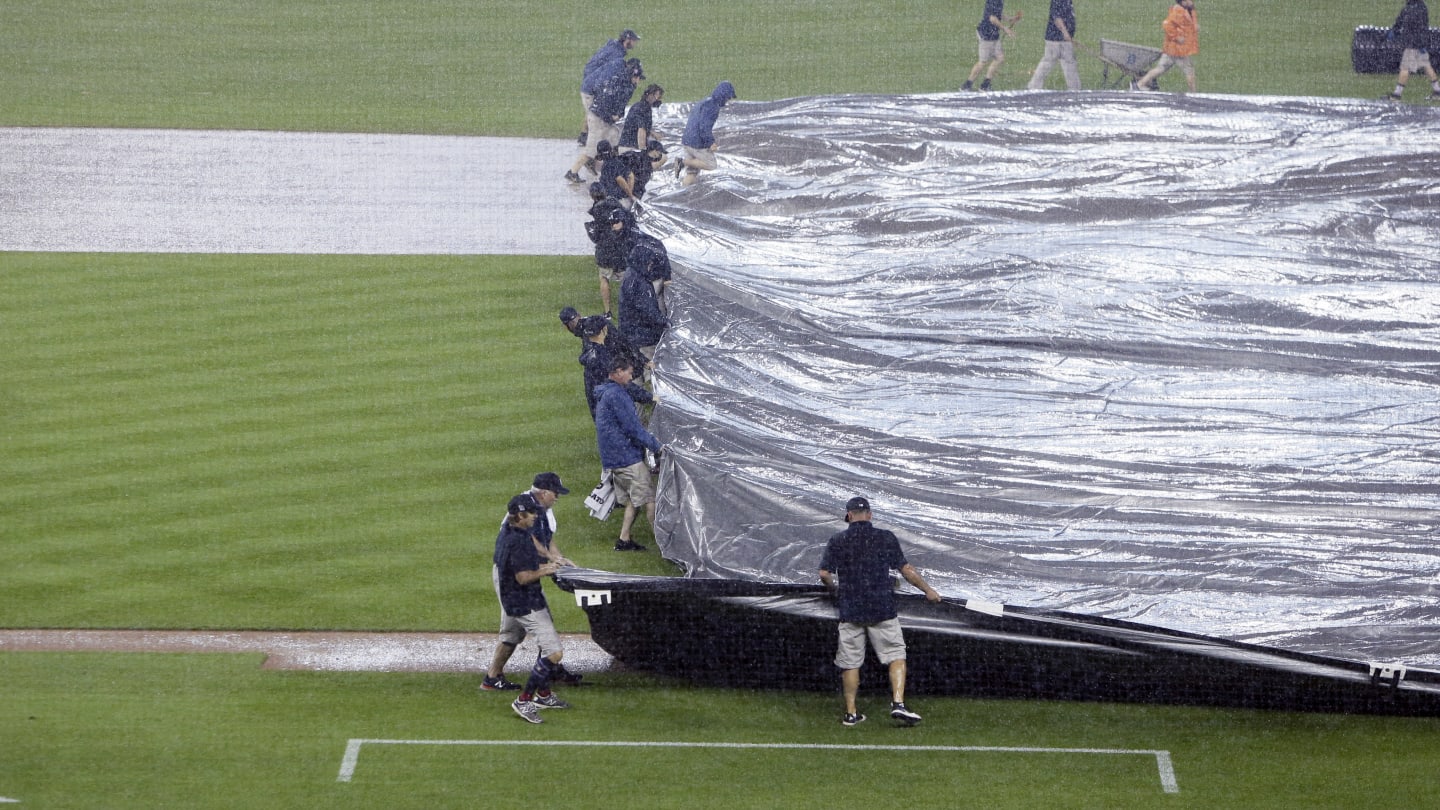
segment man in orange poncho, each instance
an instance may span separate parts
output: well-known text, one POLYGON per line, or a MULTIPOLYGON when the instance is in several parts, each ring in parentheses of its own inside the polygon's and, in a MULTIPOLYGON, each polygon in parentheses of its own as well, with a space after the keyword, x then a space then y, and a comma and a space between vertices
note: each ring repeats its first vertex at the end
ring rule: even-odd
POLYGON ((1161 59, 1137 84, 1140 89, 1153 89, 1152 81, 1173 67, 1179 66, 1186 78, 1189 92, 1196 92, 1196 79, 1192 59, 1198 52, 1198 21, 1193 0, 1176 0, 1162 24, 1164 35, 1161 59))

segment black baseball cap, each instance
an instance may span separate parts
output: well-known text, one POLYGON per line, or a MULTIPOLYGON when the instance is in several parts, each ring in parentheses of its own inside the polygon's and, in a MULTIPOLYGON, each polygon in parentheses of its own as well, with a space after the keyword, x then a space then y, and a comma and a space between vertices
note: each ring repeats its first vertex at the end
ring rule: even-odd
POLYGON ((638 41, 642 38, 633 29, 624 29, 617 38, 622 41, 628 39, 638 41))
POLYGON ((566 306, 559 311, 559 320, 562 322, 567 324, 579 316, 581 314, 572 306, 566 306))
POLYGON ((538 513, 540 509, 538 502, 528 493, 522 493, 511 498, 506 509, 510 515, 517 515, 525 513, 538 513))
POLYGON ((532 486, 537 489, 552 491, 558 495, 562 495, 569 494, 570 490, 564 487, 560 477, 555 472, 543 472, 535 476, 532 486))
POLYGON ((848 523, 849 515, 853 513, 868 512, 872 510, 867 498, 859 495, 848 500, 846 504, 846 514, 845 518, 848 523))
POLYGON ((584 336, 589 337, 599 335, 602 330, 609 326, 609 321, 604 315, 594 315, 586 317, 582 326, 582 332, 584 336))

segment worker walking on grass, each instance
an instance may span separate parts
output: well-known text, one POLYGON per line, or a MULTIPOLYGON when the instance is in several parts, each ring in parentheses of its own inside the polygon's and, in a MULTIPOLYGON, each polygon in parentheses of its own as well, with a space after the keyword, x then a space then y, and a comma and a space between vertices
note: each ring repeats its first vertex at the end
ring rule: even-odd
POLYGON ((1047 78, 1057 62, 1061 65, 1067 90, 1078 91, 1082 89, 1075 49, 1076 17, 1072 0, 1051 0, 1047 27, 1045 33, 1044 54, 1026 87, 1031 90, 1043 89, 1047 78))
POLYGON ((1428 54, 1429 34, 1428 8, 1424 0, 1407 0, 1390 31, 1389 38, 1403 48, 1396 85, 1387 98, 1400 101, 1411 73, 1424 72, 1431 83, 1430 101, 1440 99, 1440 81, 1428 54))
MULTIPOLYGON (((569 494, 570 490, 564 486, 558 474, 551 472, 542 472, 535 476, 531 487, 526 493, 536 502, 538 509, 531 527, 531 537, 540 558, 564 566, 573 566, 572 562, 561 553, 555 538, 558 525, 553 507, 560 496, 569 494)), ((502 639, 497 644, 489 667, 480 687, 482 691, 519 691, 523 687, 504 678, 505 667, 517 646, 502 639)), ((552 666, 552 679, 574 684, 580 683, 581 675, 569 672, 558 662, 552 666)), ((498 565, 492 565, 492 579, 498 599, 502 599, 498 565)), ((501 523, 502 533, 510 517, 508 511, 501 523)), ((502 607, 502 625, 506 619, 502 607)))
POLYGON ((840 722, 851 727, 867 719, 856 706, 860 675, 859 670, 865 660, 867 641, 881 663, 887 666, 892 698, 890 716, 904 725, 913 726, 922 718, 905 704, 905 685, 907 673, 906 650, 890 573, 897 570, 910 584, 923 591, 928 601, 937 602, 942 598, 907 561, 893 532, 875 528, 871 522, 871 507, 866 497, 853 497, 846 503, 846 530, 829 538, 818 573, 823 584, 835 594, 839 617, 838 646, 834 664, 841 670, 845 710, 840 722))
POLYGON ((550 691, 550 684, 563 657, 563 649, 551 617, 541 583, 544 577, 554 575, 561 567, 561 563, 552 561, 542 562, 534 537, 534 527, 542 508, 529 492, 512 497, 507 506, 507 518, 497 538, 494 560, 503 613, 499 637, 499 643, 517 647, 528 634, 535 639, 540 652, 525 685, 511 705, 516 714, 532 724, 543 723, 538 710, 569 708, 569 704, 550 691))
POLYGON ((1162 55, 1156 65, 1137 82, 1138 89, 1153 90, 1152 81, 1175 66, 1179 66, 1186 79, 1189 92, 1196 92, 1196 80, 1193 58, 1199 51, 1198 20, 1193 0, 1176 0, 1162 24, 1164 39, 1162 46, 1162 55))
POLYGON ((980 22, 977 26, 978 50, 978 59, 961 88, 962 92, 974 89, 974 82, 985 69, 985 77, 978 88, 982 91, 990 90, 994 78, 1005 58, 1001 32, 1007 37, 1014 37, 1012 26, 1023 16, 1020 11, 1009 17, 1004 16, 1004 0, 985 0, 985 5, 980 22))

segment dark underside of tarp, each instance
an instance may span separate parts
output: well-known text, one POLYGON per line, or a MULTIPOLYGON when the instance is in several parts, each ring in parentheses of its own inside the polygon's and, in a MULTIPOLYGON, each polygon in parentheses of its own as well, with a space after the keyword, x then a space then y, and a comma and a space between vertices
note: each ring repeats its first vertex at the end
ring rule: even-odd
MULTIPOLYGON (((1168 697, 1266 706, 1273 699, 1341 708, 1370 701, 1368 663, 1407 668, 1409 683, 1440 670, 1440 153, 1440 109, 1373 101, 1110 92, 1011 92, 907 96, 851 96, 734 103, 720 113, 718 168, 682 190, 666 180, 647 198, 641 226, 665 240, 676 272, 667 296, 672 324, 656 351, 654 431, 665 444, 656 511, 656 546, 691 578, 813 585, 827 537, 843 528, 842 505, 853 494, 870 496, 877 526, 896 532, 909 560, 945 597, 1005 604, 1001 622, 961 612, 956 632, 934 631, 949 664, 924 669, 990 694, 1168 697), (1041 641, 1064 628, 1110 634, 1077 646, 1041 641)), ((752 678, 748 660, 705 655, 705 638, 682 639, 651 620, 630 629, 660 633, 651 664, 675 666, 660 649, 674 643, 733 678, 752 678)), ((676 132, 682 110, 665 107, 658 131, 676 132)), ((931 631, 914 627, 916 654, 925 654, 931 631)))
MULTIPOLYGON (((972 609, 959 599, 932 604, 917 596, 902 596, 900 617, 907 638, 908 694, 1175 704, 1282 710, 1430 716, 1440 715, 1440 678, 1431 673, 1392 673, 1341 660, 1287 652, 1121 622, 1058 612, 1007 608, 1000 616, 972 609)), ((832 600, 820 586, 638 576, 569 568, 557 580, 563 589, 576 593, 590 620, 593 640, 624 665, 702 685, 737 688, 835 690, 839 682, 835 666, 836 616, 832 600)), ((862 688, 885 690, 886 671, 871 654, 862 670, 862 688)))

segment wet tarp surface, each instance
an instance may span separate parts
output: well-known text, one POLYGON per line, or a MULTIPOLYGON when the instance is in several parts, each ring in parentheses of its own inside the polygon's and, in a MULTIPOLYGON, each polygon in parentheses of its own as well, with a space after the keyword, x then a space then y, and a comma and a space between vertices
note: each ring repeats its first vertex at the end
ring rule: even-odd
MULTIPOLYGON (((648 200, 644 227, 665 239, 678 273, 669 295, 673 326, 661 346, 653 427, 669 447, 661 479, 659 545, 693 576, 814 584, 821 552, 851 494, 870 495, 879 525, 897 531, 912 560, 945 595, 1121 620, 1314 654, 1440 669, 1440 141, 1440 110, 1360 101, 1116 93, 1007 93, 912 97, 851 96, 733 104, 720 113, 720 170, 681 190, 668 183, 648 200)), ((677 108, 657 128, 678 133, 677 108)))

